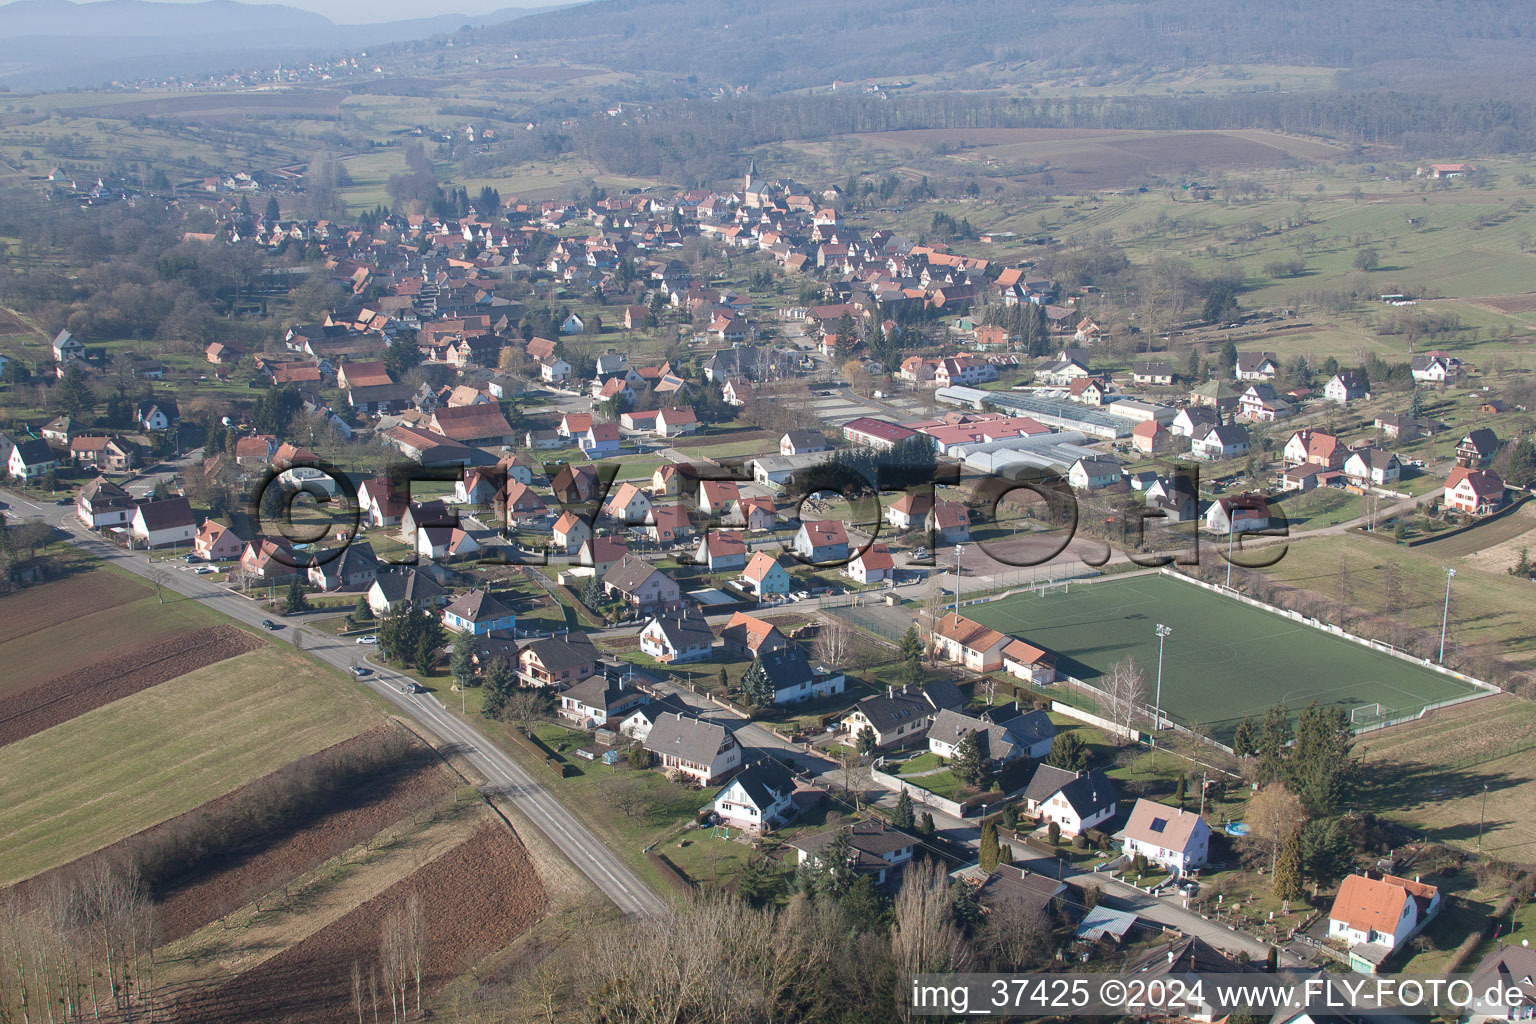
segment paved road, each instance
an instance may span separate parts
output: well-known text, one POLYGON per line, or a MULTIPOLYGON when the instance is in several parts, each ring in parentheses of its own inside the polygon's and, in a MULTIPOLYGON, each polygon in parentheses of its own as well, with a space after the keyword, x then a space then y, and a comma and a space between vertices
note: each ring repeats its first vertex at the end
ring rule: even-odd
MULTIPOLYGON (((663 914, 666 905, 626 864, 562 806, 553 794, 468 722, 446 710, 433 694, 407 694, 400 691, 406 679, 384 668, 360 681, 445 743, 453 746, 500 791, 626 914, 663 914)), ((136 574, 147 575, 152 565, 143 554, 126 552, 90 536, 75 519, 73 507, 40 504, 0 489, 0 497, 11 506, 11 515, 42 519, 66 531, 73 542, 90 553, 136 574)), ((183 562, 153 563, 166 570, 165 586, 236 620, 258 628, 270 614, 260 604, 232 594, 194 574, 183 562)), ((358 645, 308 631, 296 623, 274 634, 276 638, 303 645, 303 649, 344 672, 358 662, 358 645)))

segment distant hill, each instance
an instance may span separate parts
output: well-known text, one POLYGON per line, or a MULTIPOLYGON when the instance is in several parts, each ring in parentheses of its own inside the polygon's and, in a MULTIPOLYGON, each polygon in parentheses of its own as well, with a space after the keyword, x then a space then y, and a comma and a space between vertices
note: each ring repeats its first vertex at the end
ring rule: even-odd
POLYGON ((559 53, 570 60, 599 63, 621 70, 695 74, 702 81, 788 88, 864 79, 892 82, 909 76, 974 69, 973 89, 993 84, 1028 84, 1028 77, 1008 73, 1027 63, 1054 76, 1080 71, 1086 87, 1186 68, 1232 65, 1291 65, 1346 69, 1352 86, 1428 87, 1451 90, 1490 83, 1507 89, 1510 75, 1533 76, 1536 5, 1524 0, 1295 0, 1244 3, 1231 0, 868 0, 600 0, 493 26, 482 37, 500 32, 525 44, 541 40, 559 44, 559 53))
POLYGON ((253 62, 290 61, 452 32, 465 25, 487 25, 527 15, 527 9, 509 8, 474 17, 454 13, 368 25, 339 25, 322 15, 287 6, 214 0, 192 3, 167 3, 148 0, 102 0, 86 4, 62 0, 16 0, 0 7, 0 82, 17 89, 91 87, 110 81, 161 75, 194 75, 237 68, 253 62))

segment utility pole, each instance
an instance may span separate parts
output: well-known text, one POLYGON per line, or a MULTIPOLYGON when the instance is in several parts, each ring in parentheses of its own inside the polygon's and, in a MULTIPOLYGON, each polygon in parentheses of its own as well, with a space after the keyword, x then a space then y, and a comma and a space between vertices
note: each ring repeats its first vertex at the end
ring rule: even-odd
POLYGON ((1231 590, 1232 563, 1233 543, 1235 536, 1235 523, 1233 519, 1233 509, 1228 509, 1229 536, 1229 549, 1227 558, 1226 589, 1231 590))
POLYGON ((957 544, 955 548, 956 565, 955 572, 956 577, 955 610, 955 614, 958 620, 961 594, 961 555, 964 549, 964 544, 957 544))
POLYGON ((1451 584, 1451 580, 1458 574, 1454 568, 1442 567, 1447 579, 1442 619, 1442 629, 1440 641, 1438 663, 1443 665, 1444 653, 1448 621, 1448 608, 1451 584))
POLYGON ((1481 850, 1486 811, 1486 800, 1489 786, 1486 782, 1483 787, 1483 793, 1481 807, 1477 848, 1480 853, 1481 850))
POLYGON ((1208 773, 1202 770, 1201 800, 1200 811, 1200 817, 1203 819, 1205 811, 1206 797, 1206 793, 1208 786, 1208 773))
POLYGON ((1160 623, 1156 627, 1155 631, 1159 641, 1159 655, 1155 698, 1154 719, 1151 738, 1151 746, 1155 757, 1156 743, 1156 735, 1161 726, 1160 698, 1162 678, 1164 644, 1167 636, 1171 635, 1172 628, 1160 623))

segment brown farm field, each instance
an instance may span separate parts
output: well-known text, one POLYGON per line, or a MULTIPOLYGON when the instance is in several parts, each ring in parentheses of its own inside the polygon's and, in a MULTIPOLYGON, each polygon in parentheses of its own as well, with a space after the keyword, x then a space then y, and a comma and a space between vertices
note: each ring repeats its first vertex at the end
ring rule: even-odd
MULTIPOLYGON (((544 914, 548 897, 525 847, 504 823, 487 815, 458 842, 330 924, 213 989, 187 993, 171 1011, 172 1021, 283 1022, 343 1021, 353 1016, 351 971, 355 962, 367 971, 378 961, 382 928, 390 914, 414 896, 419 902, 425 926, 422 992, 425 998, 516 938, 544 914)), ((414 1008, 414 983, 408 993, 414 1008)))
POLYGON ((1010 176, 1027 183, 1051 175, 1057 188, 1108 188, 1134 183, 1153 177, 1218 169, 1243 169, 1287 166, 1298 160, 1330 160, 1342 152, 1329 144, 1262 131, 1193 131, 1181 132, 1032 128, 979 128, 975 129, 919 129, 859 134, 848 137, 863 144, 888 151, 926 153, 952 147, 963 147, 962 162, 982 161, 1007 174, 1011 168, 1029 172, 1010 176))
POLYGON ((1486 816, 1483 829, 1483 849, 1497 858, 1518 863, 1536 863, 1536 750, 1517 750, 1536 741, 1536 703, 1500 693, 1451 708, 1437 710, 1418 721, 1364 735, 1356 741, 1354 753, 1361 757, 1363 770, 1362 803, 1379 814, 1425 832, 1434 840, 1469 846, 1476 843, 1479 821, 1483 817, 1486 786, 1486 816))
POLYGON ((457 780, 432 749, 398 724, 387 724, 321 750, 209 802, 77 860, 13 886, 6 896, 22 900, 44 893, 50 885, 86 875, 93 861, 138 862, 161 859, 169 849, 175 857, 196 854, 191 868, 169 878, 148 878, 161 942, 174 941, 309 872, 410 815, 416 814, 450 796, 457 780), (272 793, 297 790, 283 782, 315 773, 331 774, 350 760, 369 757, 390 741, 407 742, 398 769, 380 773, 363 786, 350 787, 321 812, 308 807, 288 817, 288 823, 263 828, 257 838, 221 855, 213 846, 230 844, 220 837, 230 816, 244 818, 253 807, 271 806, 272 793))
POLYGON ((228 621, 191 600, 175 596, 161 605, 152 588, 123 573, 104 568, 95 568, 0 598, 0 662, 6 669, 0 676, 0 697, 7 698, 42 683, 83 672, 102 661, 103 651, 132 651, 193 630, 223 625, 228 621))
POLYGON ((297 651, 270 646, 202 667, 90 711, 0 749, 0 846, 9 854, 0 868, 0 884, 15 881, 66 863, 206 803, 282 765, 370 729, 383 720, 374 700, 349 684, 340 673, 297 651))
POLYGON ((13 691, 0 709, 0 747, 21 739, 94 709, 199 668, 267 646, 266 641, 234 625, 222 625, 176 635, 157 642, 115 652, 110 656, 21 691, 13 691))

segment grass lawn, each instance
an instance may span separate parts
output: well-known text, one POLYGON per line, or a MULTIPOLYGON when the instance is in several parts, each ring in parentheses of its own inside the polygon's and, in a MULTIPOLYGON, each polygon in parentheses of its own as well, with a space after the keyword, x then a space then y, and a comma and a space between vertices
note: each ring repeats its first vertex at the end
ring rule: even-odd
POLYGON ((1283 701, 1295 712, 1314 700, 1352 707, 1379 702, 1388 713, 1402 714, 1438 700, 1471 692, 1473 687, 1168 576, 1144 576, 1076 586, 1065 594, 1018 596, 969 608, 967 615, 987 626, 1019 636, 1057 654, 1059 671, 1093 683, 1122 658, 1134 657, 1154 688, 1159 652, 1154 627, 1161 622, 1173 628, 1164 653, 1162 707, 1176 722, 1200 722, 1218 738, 1229 739, 1238 722, 1283 701))
POLYGON ((346 677, 297 652, 272 646, 193 671, 0 749, 0 788, 8 795, 0 809, 0 843, 7 851, 0 882, 12 882, 68 861, 204 803, 286 763, 357 734, 381 720, 372 701, 344 682, 346 677))
MULTIPOLYGON (((588 734, 548 720, 535 725, 535 735, 575 768, 576 774, 558 778, 536 757, 507 734, 517 726, 483 721, 471 706, 471 718, 540 781, 576 816, 627 862, 640 877, 662 894, 675 892, 645 855, 645 847, 664 839, 712 800, 718 789, 689 790, 673 782, 659 769, 635 771, 623 763, 611 766, 579 759, 573 751, 591 740, 588 734)), ((657 849, 672 858, 676 843, 669 841, 657 849)), ((472 700, 478 692, 472 688, 467 694, 472 700)))
POLYGON ((946 769, 938 773, 916 777, 903 776, 910 783, 944 798, 959 801, 973 791, 949 770, 946 769))
POLYGON ((1490 645, 1502 658, 1527 663, 1536 658, 1536 632, 1529 627, 1533 585, 1510 576, 1505 570, 1516 557, 1512 551, 1503 562, 1484 567, 1477 553, 1459 558, 1441 551, 1439 542, 1411 548, 1346 536, 1327 536, 1289 545, 1284 558, 1262 573, 1274 582, 1310 591, 1330 601, 1336 598, 1340 567, 1347 569, 1353 604, 1372 613, 1388 612, 1431 642, 1425 649, 1431 649, 1440 629, 1446 583, 1443 565, 1458 569, 1451 593, 1450 641, 1464 645, 1490 645), (1385 588, 1385 568, 1395 563, 1401 578, 1401 597, 1388 609, 1385 588))
POLYGON ((1536 742, 1536 703, 1501 694, 1434 712, 1425 719, 1367 735, 1356 742, 1355 753, 1362 759, 1361 806, 1428 834, 1431 839, 1472 849, 1482 822, 1482 850, 1508 862, 1526 863, 1536 856, 1536 782, 1530 770, 1532 750, 1504 753, 1536 742))
POLYGON ((920 772, 934 770, 944 767, 944 759, 933 753, 929 752, 915 756, 900 765, 900 775, 907 776, 920 772))

